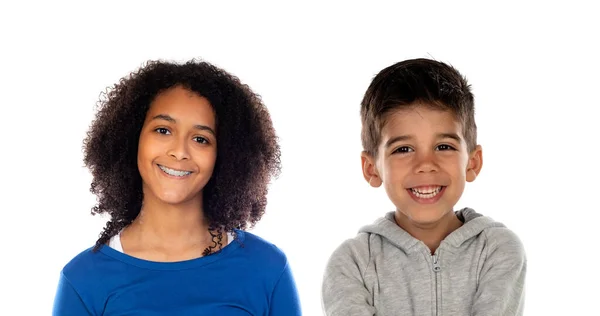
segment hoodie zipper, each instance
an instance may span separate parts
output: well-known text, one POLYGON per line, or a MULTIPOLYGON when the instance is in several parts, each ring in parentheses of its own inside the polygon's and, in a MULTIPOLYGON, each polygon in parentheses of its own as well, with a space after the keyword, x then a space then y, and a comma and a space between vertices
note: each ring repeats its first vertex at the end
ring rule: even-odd
POLYGON ((440 296, 438 282, 438 274, 441 270, 441 267, 438 262, 439 256, 438 254, 434 253, 432 256, 433 269, 435 278, 435 301, 436 299, 435 307, 436 305, 435 314, 436 316, 439 315, 439 304, 440 296))

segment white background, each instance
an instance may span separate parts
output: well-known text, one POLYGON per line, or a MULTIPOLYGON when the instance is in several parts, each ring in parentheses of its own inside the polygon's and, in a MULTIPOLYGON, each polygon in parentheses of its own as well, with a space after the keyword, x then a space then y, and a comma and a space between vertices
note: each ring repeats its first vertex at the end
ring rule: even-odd
POLYGON ((345 3, 330 4, 234 2, 221 5, 179 2, 119 4, 105 1, 96 5, 49 2, 0 5, 0 102, 1 106, 0 239, 0 315, 49 315, 60 269, 76 254, 93 244, 106 219, 88 214, 96 199, 88 192, 90 177, 82 162, 81 142, 92 119, 99 93, 151 58, 184 61, 197 56, 228 70, 261 94, 271 113, 282 144, 283 173, 272 185, 266 217, 251 231, 277 244, 287 254, 295 274, 305 315, 320 315, 320 285, 324 265, 333 249, 357 230, 392 209, 382 189, 371 189, 361 177, 359 102, 372 77, 384 67, 406 58, 430 57, 453 64, 469 79, 475 93, 480 142, 484 149, 484 166, 480 177, 468 187, 457 207, 469 206, 506 224, 522 238, 528 257, 526 315, 588 315, 597 312, 599 275, 598 268, 598 179, 598 91, 600 64, 598 8, 572 0, 565 4, 536 3, 450 4, 444 2, 419 5, 408 3, 356 5, 345 3))

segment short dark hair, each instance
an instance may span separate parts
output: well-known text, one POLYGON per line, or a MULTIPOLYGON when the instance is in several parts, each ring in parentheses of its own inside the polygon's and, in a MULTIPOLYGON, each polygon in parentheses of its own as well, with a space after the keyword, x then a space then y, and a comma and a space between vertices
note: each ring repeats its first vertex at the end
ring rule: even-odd
POLYGON ((465 77, 460 74, 455 68, 442 62, 422 58, 401 61, 380 71, 372 81, 365 94, 361 103, 361 112, 362 130, 361 137, 363 148, 368 154, 375 156, 380 142, 381 132, 387 117, 393 110, 421 104, 438 109, 452 112, 462 125, 464 137, 469 151, 475 150, 477 142, 477 129, 474 117, 474 97, 465 77))
POLYGON ((92 208, 92 214, 107 213, 111 217, 96 243, 96 249, 134 220, 140 212, 143 198, 142 179, 137 166, 138 143, 141 130, 149 107, 158 94, 173 87, 180 86, 205 98, 210 102, 216 117, 217 157, 212 177, 203 189, 204 201, 203 209, 210 226, 227 230, 247 228, 249 223, 252 227, 263 216, 266 206, 266 197, 271 177, 278 176, 281 168, 280 149, 269 113, 258 95, 236 77, 215 66, 203 61, 192 60, 182 64, 162 61, 149 61, 138 70, 125 77, 103 94, 98 103, 99 109, 84 141, 84 163, 91 171, 93 178, 90 191, 97 196, 98 204, 92 208))

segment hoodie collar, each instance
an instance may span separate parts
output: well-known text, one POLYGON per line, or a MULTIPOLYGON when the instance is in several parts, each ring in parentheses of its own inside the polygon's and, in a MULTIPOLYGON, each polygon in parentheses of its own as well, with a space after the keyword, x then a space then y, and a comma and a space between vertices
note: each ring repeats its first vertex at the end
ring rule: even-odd
MULTIPOLYGON (((455 213, 464 223, 461 227, 449 234, 442 242, 458 248, 466 241, 475 236, 481 233, 484 229, 494 227, 504 227, 504 225, 498 222, 495 222, 492 218, 481 215, 470 208, 465 208, 455 212, 455 213)), ((372 224, 362 227, 359 232, 375 234, 379 235, 386 239, 397 247, 407 251, 416 245, 422 242, 415 238, 396 224, 394 217, 394 211, 386 213, 384 217, 378 219, 372 224)))

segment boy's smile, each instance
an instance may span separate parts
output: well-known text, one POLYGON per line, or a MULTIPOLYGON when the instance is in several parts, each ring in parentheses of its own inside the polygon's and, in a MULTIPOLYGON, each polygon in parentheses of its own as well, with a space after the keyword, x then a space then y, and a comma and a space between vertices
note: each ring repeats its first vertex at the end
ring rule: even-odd
POLYGON ((430 185, 415 187, 407 189, 408 193, 413 199, 419 203, 425 204, 429 204, 437 202, 440 199, 444 192, 445 186, 430 185))
POLYGON ((377 187, 383 184, 387 194, 397 209, 397 217, 407 225, 425 226, 438 223, 448 218, 448 212, 452 212, 462 194, 467 181, 473 181, 481 168, 481 149, 478 145, 472 153, 468 152, 462 131, 462 126, 451 112, 438 110, 426 105, 417 105, 396 110, 388 115, 382 126, 380 143, 376 158, 363 153, 363 169, 365 177, 373 187, 377 187))

